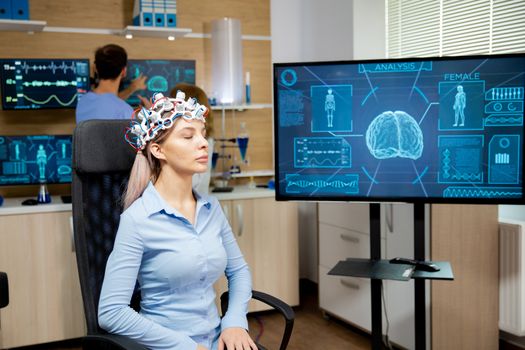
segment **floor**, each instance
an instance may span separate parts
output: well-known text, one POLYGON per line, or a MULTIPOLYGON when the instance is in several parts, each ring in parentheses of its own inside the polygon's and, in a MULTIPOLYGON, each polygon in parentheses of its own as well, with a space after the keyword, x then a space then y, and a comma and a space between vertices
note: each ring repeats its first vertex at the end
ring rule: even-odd
MULTIPOLYGON (((370 350, 370 341, 367 335, 335 319, 325 319, 322 313, 318 308, 317 285, 304 279, 301 283, 301 305, 293 308, 296 314, 293 332, 287 350, 330 350, 334 349, 357 350, 370 350)), ((278 350, 284 326, 283 317, 273 312, 262 312, 249 316, 250 332, 253 338, 259 337, 259 342, 270 350, 278 350)), ((19 348, 17 350, 81 350, 79 339, 70 341, 54 343, 43 345, 19 348)))
MULTIPOLYGON (((357 350, 366 350, 370 349, 370 341, 368 336, 335 319, 325 319, 318 307, 317 289, 317 285, 306 280, 302 280, 300 289, 301 293, 300 306, 294 308, 296 316, 293 332, 287 350, 330 350, 334 349, 357 350)), ((264 330, 259 342, 270 350, 279 349, 282 332, 284 328, 284 322, 281 315, 267 312, 256 315, 249 318, 250 326, 250 333, 252 337, 256 337, 261 328, 257 323, 258 318, 263 320, 264 330)))

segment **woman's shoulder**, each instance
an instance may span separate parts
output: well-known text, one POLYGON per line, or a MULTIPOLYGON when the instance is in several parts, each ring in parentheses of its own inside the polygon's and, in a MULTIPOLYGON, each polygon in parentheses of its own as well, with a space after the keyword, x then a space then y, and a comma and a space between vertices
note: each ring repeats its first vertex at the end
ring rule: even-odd
POLYGON ((131 221, 139 221, 147 216, 142 198, 143 197, 139 197, 126 209, 121 213, 121 221, 123 217, 131 221))

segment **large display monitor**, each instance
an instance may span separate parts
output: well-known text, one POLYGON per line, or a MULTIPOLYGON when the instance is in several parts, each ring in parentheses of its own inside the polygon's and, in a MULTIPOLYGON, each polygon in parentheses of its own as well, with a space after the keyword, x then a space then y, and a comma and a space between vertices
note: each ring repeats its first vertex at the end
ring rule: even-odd
POLYGON ((90 88, 89 73, 89 59, 23 59, 17 58, 15 59, 0 59, 0 83, 2 99, 2 109, 7 110, 53 108, 75 108, 80 95, 85 94, 90 88))
POLYGON ((167 96, 175 85, 182 82, 190 84, 195 84, 195 60, 134 60, 128 60, 127 73, 125 79, 123 80, 121 88, 126 88, 136 78, 141 74, 147 77, 146 82, 146 90, 142 90, 138 91, 129 97, 127 101, 130 105, 135 106, 139 105, 140 101, 137 95, 141 95, 150 99, 154 92, 160 92, 167 96))
POLYGON ((484 56, 303 63, 274 64, 274 112, 276 183, 277 200, 328 200, 382 202, 469 203, 525 203, 523 166, 524 144, 524 123, 525 54, 484 56))
POLYGON ((0 185, 20 185, 46 183, 50 184, 59 183, 71 183, 72 174, 71 170, 72 150, 72 135, 27 135, 25 136, 0 136, 0 185))

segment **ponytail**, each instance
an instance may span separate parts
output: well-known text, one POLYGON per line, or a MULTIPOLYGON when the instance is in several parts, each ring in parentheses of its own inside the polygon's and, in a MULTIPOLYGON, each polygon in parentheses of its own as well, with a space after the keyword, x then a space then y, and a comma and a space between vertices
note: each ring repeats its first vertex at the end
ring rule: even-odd
POLYGON ((123 210, 126 210, 136 199, 140 197, 147 186, 152 176, 152 171, 148 160, 141 150, 139 151, 136 156, 131 170, 127 188, 124 193, 123 198, 123 210))
MULTIPOLYGON (((161 170, 161 162, 157 158, 153 156, 148 145, 142 150, 137 153, 131 170, 127 188, 123 194, 123 210, 126 210, 134 201, 140 197, 148 185, 149 181, 156 182, 159 177, 161 170)), ((161 130, 156 136, 154 140, 155 143, 162 144, 171 133, 173 128, 166 130, 161 130)))

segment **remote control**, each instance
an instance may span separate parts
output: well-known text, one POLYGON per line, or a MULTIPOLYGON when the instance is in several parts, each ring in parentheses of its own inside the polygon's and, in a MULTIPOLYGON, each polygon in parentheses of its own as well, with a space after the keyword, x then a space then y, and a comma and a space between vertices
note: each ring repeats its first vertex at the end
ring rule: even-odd
POLYGON ((414 265, 416 270, 424 271, 429 272, 433 272, 440 271, 440 268, 435 263, 424 261, 420 261, 412 259, 399 257, 397 257, 390 260, 390 263, 395 264, 399 264, 414 265))
POLYGON ((400 264, 413 265, 417 265, 417 261, 412 259, 400 257, 397 257, 390 260, 390 263, 395 264, 400 264))

